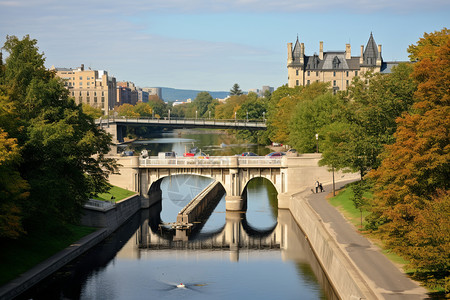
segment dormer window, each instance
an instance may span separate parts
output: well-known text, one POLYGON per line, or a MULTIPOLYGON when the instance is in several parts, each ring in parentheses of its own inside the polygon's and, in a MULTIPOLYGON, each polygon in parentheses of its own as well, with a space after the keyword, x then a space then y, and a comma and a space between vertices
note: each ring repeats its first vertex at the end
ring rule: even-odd
POLYGON ((333 69, 338 69, 340 64, 340 61, 337 56, 335 56, 332 62, 333 69))

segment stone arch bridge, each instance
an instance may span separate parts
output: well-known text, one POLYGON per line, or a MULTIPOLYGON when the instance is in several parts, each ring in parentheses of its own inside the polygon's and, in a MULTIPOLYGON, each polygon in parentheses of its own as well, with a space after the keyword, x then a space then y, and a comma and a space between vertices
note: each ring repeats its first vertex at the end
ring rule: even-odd
POLYGON ((181 157, 166 159, 160 159, 156 157, 143 158, 137 157, 118 157, 118 163, 122 165, 120 169, 120 174, 111 174, 110 183, 139 193, 142 199, 142 207, 148 207, 161 199, 160 182, 165 177, 183 174, 199 175, 209 177, 221 183, 226 193, 226 210, 231 211, 242 211, 245 207, 245 197, 243 193, 247 184, 251 179, 259 177, 265 178, 271 182, 278 192, 278 208, 288 208, 288 200, 290 195, 307 187, 313 187, 315 180, 325 183, 332 182, 332 173, 328 171, 326 167, 319 167, 317 162, 321 159, 321 154, 303 154, 297 157, 290 157, 286 156, 276 159, 266 157, 214 156, 208 158, 188 157, 181 157))

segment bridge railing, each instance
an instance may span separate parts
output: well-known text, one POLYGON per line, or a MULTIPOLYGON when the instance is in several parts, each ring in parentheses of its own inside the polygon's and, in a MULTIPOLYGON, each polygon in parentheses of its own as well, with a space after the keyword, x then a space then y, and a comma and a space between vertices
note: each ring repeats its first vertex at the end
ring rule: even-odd
POLYGON ((139 163, 140 167, 153 166, 159 166, 163 165, 178 166, 233 166, 239 165, 254 166, 259 166, 263 165, 272 166, 281 166, 281 159, 270 158, 262 156, 260 157, 237 157, 229 156, 221 156, 199 157, 177 157, 173 158, 161 159, 155 156, 145 158, 140 158, 139 163))
POLYGON ((198 118, 194 119, 176 118, 163 118, 141 117, 124 117, 113 117, 97 119, 96 122, 98 124, 105 124, 109 122, 117 122, 151 124, 163 124, 188 125, 229 126, 239 126, 264 127, 266 126, 265 119, 218 119, 198 118))

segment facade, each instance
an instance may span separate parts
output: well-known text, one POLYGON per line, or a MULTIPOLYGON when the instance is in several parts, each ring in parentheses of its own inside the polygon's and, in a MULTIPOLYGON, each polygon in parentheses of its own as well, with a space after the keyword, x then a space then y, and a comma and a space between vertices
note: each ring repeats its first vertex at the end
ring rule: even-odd
POLYGON ((304 43, 300 43, 298 38, 293 48, 292 42, 287 44, 288 52, 287 66, 288 70, 288 86, 291 87, 308 85, 314 82, 330 82, 334 92, 341 90, 346 90, 351 83, 353 78, 369 71, 386 73, 390 71, 392 66, 398 63, 391 63, 383 62, 381 50, 381 45, 377 46, 371 32, 369 39, 365 48, 361 44, 361 49, 360 56, 351 56, 351 44, 346 44, 345 51, 341 51, 323 52, 323 41, 320 42, 319 55, 315 54, 311 56, 305 55, 305 48, 304 43))
POLYGON ((154 95, 158 96, 158 98, 162 100, 163 99, 162 96, 162 89, 160 88, 142 88, 143 91, 148 92, 149 96, 154 95))
POLYGON ((121 82, 117 82, 117 90, 121 89, 121 92, 118 92, 117 97, 116 105, 118 106, 123 104, 127 104, 136 105, 138 101, 138 92, 136 87, 134 83, 133 82, 123 81, 119 81, 121 82))
POLYGON ((138 102, 141 102, 148 103, 149 99, 149 93, 143 89, 139 88, 137 89, 138 95, 138 102))
POLYGON ((102 110, 103 114, 108 115, 109 110, 113 110, 116 99, 116 79, 108 75, 107 71, 99 70, 85 70, 83 63, 79 68, 75 69, 65 68, 55 68, 54 66, 50 69, 55 71, 57 76, 63 79, 65 87, 69 90, 70 96, 74 98, 76 103, 85 103, 102 110))

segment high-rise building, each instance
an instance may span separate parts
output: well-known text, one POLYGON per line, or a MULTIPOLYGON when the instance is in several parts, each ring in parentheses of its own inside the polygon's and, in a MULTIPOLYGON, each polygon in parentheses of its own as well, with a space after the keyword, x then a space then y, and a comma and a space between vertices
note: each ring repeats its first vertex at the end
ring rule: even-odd
POLYGON ((382 58, 381 49, 381 45, 377 46, 371 32, 369 39, 365 48, 362 44, 360 56, 351 56, 351 44, 346 44, 345 51, 333 51, 323 52, 323 41, 320 42, 319 53, 311 56, 305 55, 305 48, 304 43, 300 43, 298 38, 293 48, 292 42, 287 44, 288 52, 287 66, 288 70, 288 86, 291 87, 308 85, 314 82, 330 82, 334 92, 341 90, 346 90, 355 76, 358 76, 370 70, 374 72, 389 73, 393 65, 397 65, 397 62, 384 62, 382 58))
POLYGON ((85 103, 102 110, 103 114, 108 115, 109 110, 113 110, 116 99, 116 78, 109 76, 107 71, 99 70, 90 70, 92 69, 85 70, 83 63, 79 68, 75 69, 65 68, 55 68, 53 65, 51 69, 55 71, 57 76, 64 79, 64 84, 77 104, 81 103, 85 103))
POLYGON ((163 99, 162 96, 162 89, 160 88, 143 88, 141 89, 147 92, 148 92, 149 96, 154 95, 158 96, 158 98, 162 100, 163 99))

